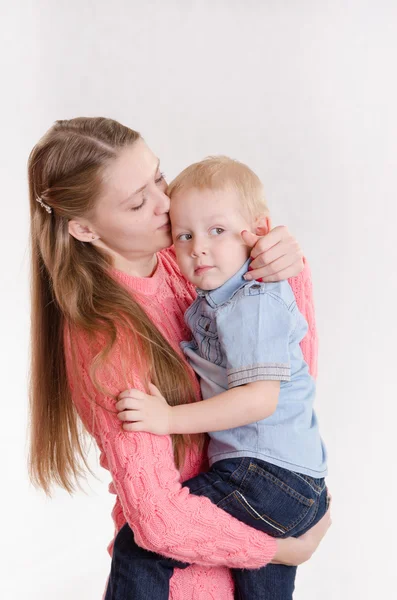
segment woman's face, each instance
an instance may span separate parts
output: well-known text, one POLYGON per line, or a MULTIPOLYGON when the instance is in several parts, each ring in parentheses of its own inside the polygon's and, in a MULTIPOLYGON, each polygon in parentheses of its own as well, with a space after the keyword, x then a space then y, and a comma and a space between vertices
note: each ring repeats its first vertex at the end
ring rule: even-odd
POLYGON ((132 262, 152 255, 156 252, 171 245, 170 223, 168 214, 170 202, 165 192, 167 185, 160 170, 159 160, 148 147, 143 140, 139 139, 132 145, 121 150, 118 157, 106 167, 103 178, 103 191, 90 218, 90 227, 99 238, 94 244, 107 250, 114 258, 116 267, 121 262, 128 261, 132 262))

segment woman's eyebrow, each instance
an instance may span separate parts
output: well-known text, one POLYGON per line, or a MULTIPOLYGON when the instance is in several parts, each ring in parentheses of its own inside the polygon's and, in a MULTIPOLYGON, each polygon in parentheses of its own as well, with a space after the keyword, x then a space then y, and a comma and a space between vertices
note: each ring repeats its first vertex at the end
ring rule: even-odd
MULTIPOLYGON (((149 182, 149 181, 146 183, 138 189, 134 191, 125 199, 121 202, 122 205, 129 201, 132 197, 133 196, 139 193, 145 189, 149 182)), ((156 168, 154 172, 154 177, 159 169, 160 163, 160 159, 158 159, 157 162, 156 168)))

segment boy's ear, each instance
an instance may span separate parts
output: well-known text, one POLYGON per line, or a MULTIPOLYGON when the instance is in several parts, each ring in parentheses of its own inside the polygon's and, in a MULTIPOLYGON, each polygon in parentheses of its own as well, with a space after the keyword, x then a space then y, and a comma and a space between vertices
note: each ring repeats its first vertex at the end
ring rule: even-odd
POLYGON ((257 216, 254 222, 255 234, 259 236, 263 236, 267 234, 271 229, 272 226, 270 216, 262 214, 258 216, 257 216))

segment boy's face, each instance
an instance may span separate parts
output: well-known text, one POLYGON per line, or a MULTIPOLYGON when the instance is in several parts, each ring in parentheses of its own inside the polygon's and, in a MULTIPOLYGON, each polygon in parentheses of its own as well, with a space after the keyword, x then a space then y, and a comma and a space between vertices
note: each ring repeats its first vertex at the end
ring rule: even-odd
POLYGON ((170 207, 170 213, 173 241, 179 266, 184 276, 197 287, 206 290, 211 290, 220 286, 233 276, 241 267, 249 256, 250 250, 244 243, 240 235, 243 230, 252 231, 253 225, 244 211, 236 191, 232 190, 216 190, 191 188, 179 192, 172 196, 170 207))

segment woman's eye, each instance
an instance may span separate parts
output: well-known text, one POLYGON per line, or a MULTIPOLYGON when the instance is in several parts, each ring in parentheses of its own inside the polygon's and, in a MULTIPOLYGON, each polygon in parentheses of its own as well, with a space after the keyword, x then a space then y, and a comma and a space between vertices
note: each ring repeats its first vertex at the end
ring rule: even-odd
POLYGON ((180 241, 189 241, 191 238, 192 237, 191 234, 186 234, 188 233, 179 235, 177 239, 180 241))
POLYGON ((224 229, 220 227, 216 227, 210 230, 210 234, 215 236, 219 235, 224 232, 224 229))
POLYGON ((131 208, 132 211, 136 211, 142 208, 146 202, 146 197, 143 197, 142 203, 140 205, 132 207, 131 208))
POLYGON ((161 172, 159 176, 155 179, 155 183, 157 184, 162 182, 163 180, 164 182, 165 177, 165 173, 161 172))

